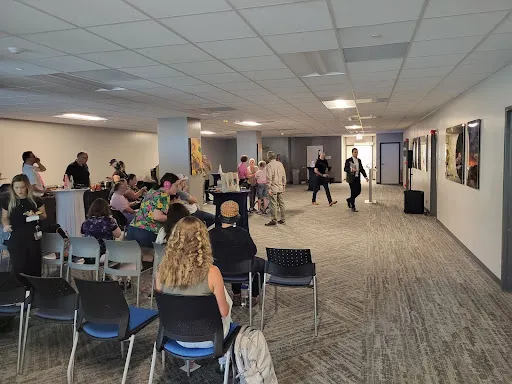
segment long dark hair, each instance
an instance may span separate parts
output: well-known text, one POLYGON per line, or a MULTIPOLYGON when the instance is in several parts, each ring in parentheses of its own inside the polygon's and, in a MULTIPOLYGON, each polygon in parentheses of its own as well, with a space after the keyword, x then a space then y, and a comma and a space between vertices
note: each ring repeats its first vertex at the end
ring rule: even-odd
POLYGON ((107 217, 112 215, 111 208, 110 210, 109 203, 104 199, 99 198, 95 200, 94 201, 90 207, 87 214, 87 218, 89 219, 93 217, 107 217))
POLYGON ((174 227, 178 221, 185 217, 190 216, 190 214, 188 210, 183 204, 179 203, 174 203, 170 205, 167 214, 167 220, 164 224, 163 227, 166 234, 165 239, 167 240, 172 232, 174 227))

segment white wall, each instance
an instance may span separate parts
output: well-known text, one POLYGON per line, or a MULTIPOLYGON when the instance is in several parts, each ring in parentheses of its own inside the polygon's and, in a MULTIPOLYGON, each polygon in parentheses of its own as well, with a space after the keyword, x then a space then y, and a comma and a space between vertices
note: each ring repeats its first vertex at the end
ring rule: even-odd
MULTIPOLYGON (((512 66, 508 66, 474 88, 450 103, 440 111, 408 129, 404 135, 410 139, 427 134, 431 129, 438 130, 437 163, 437 205, 438 219, 479 259, 500 279, 501 272, 502 222, 504 154, 505 109, 512 104, 512 66), (445 179, 445 128, 476 119, 482 119, 480 170, 480 189, 476 190, 460 184, 445 179)), ((413 177, 413 189, 419 183, 417 173, 422 171, 415 170, 413 177)), ((423 172, 426 178, 427 173, 423 172)))
POLYGON ((22 161, 21 156, 24 151, 30 150, 40 157, 43 164, 47 167, 47 171, 41 174, 46 185, 61 185, 64 172, 68 164, 74 161, 79 151, 86 151, 89 155, 88 167, 91 173, 91 182, 99 181, 112 174, 113 170, 109 165, 109 161, 114 158, 125 162, 128 173, 135 173, 141 179, 145 176, 150 174, 150 169, 155 167, 158 163, 157 134, 97 127, 32 122, 0 119, 0 172, 9 180, 21 172, 22 161))

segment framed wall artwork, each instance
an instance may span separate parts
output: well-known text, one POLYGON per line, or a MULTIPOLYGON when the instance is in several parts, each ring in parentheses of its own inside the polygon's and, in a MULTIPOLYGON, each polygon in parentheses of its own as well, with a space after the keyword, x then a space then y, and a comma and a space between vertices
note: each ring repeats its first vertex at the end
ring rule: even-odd
POLYGON ((446 129, 446 169, 445 176, 447 179, 457 183, 464 184, 465 162, 465 124, 455 126, 446 129))
POLYGON ((428 170, 428 136, 423 136, 421 137, 420 138, 420 144, 421 164, 421 170, 425 171, 426 173, 428 170))
POLYGON ((420 170, 422 169, 422 165, 421 161, 422 155, 421 140, 422 139, 418 137, 416 140, 417 146, 417 160, 416 158, 417 169, 420 170))
POLYGON ((414 137, 412 145, 413 155, 413 161, 412 168, 417 168, 417 139, 415 138, 414 137))
POLYGON ((202 158, 201 139, 199 138, 189 138, 190 152, 191 175, 200 175, 202 172, 203 166, 202 162, 202 158))
POLYGON ((479 168, 480 146, 480 137, 481 119, 476 120, 472 121, 467 124, 467 143, 466 141, 468 152, 467 176, 466 185, 475 189, 479 189, 479 168))

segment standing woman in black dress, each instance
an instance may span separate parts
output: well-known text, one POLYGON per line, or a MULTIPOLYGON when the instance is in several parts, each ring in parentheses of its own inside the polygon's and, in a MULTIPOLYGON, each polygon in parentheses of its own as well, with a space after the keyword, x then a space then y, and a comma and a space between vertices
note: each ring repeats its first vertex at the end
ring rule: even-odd
POLYGON ((8 242, 8 249, 10 256, 10 264, 11 272, 15 274, 23 273, 33 276, 41 276, 42 261, 40 240, 42 236, 38 221, 46 219, 46 214, 43 202, 40 198, 34 197, 31 184, 26 176, 21 174, 14 177, 10 186, 10 199, 2 205, 2 223, 4 227, 4 231, 12 233, 8 242))

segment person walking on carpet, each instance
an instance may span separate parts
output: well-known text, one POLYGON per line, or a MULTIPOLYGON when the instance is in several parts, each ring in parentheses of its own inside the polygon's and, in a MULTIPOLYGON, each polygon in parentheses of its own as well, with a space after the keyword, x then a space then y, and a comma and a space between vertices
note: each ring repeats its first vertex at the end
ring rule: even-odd
POLYGON ((360 175, 362 174, 368 183, 368 178, 361 161, 358 157, 358 152, 357 148, 353 148, 352 152, 352 156, 346 160, 344 170, 347 174, 346 179, 350 186, 351 196, 346 199, 349 208, 351 208, 353 212, 357 212, 355 203, 355 199, 360 195, 361 191, 361 186, 360 175))
POLYGON ((269 161, 266 167, 266 176, 268 188, 268 192, 270 201, 271 221, 265 224, 265 226, 275 226, 278 224, 285 224, 285 205, 283 197, 283 194, 285 190, 286 182, 286 173, 283 164, 277 161, 275 153, 271 151, 269 151, 267 156, 269 161), (279 208, 280 214, 280 220, 277 222, 277 214, 279 208))
POLYGON ((315 185, 312 198, 312 205, 319 205, 316 201, 317 194, 321 186, 323 186, 327 196, 328 202, 331 207, 338 202, 332 200, 329 188, 329 177, 328 173, 329 167, 327 160, 325 158, 325 152, 320 152, 317 160, 315 164, 314 172, 316 176, 315 185))

